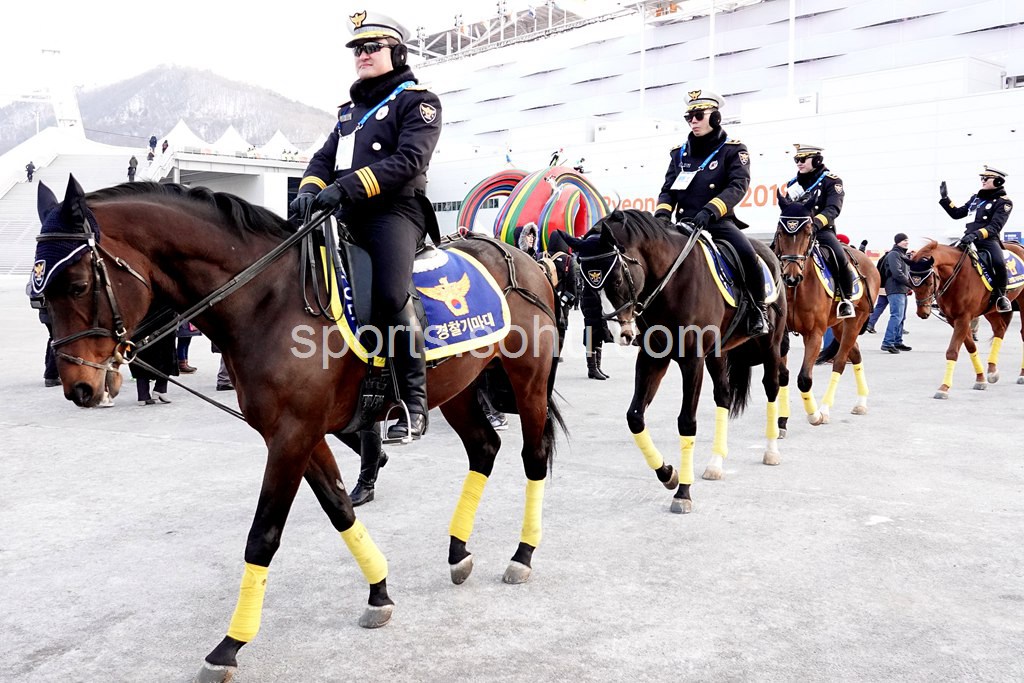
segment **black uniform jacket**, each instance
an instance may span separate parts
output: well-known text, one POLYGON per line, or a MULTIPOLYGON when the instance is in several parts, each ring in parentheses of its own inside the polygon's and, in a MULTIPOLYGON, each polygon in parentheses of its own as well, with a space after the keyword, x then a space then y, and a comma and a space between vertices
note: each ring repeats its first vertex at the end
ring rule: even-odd
POLYGON ((835 221, 841 212, 845 195, 842 179, 824 167, 816 171, 806 174, 800 174, 795 178, 787 183, 787 188, 798 182, 808 192, 807 196, 800 200, 812 210, 816 229, 827 228, 835 229, 835 221))
POLYGON ((992 191, 982 190, 977 194, 972 196, 965 206, 957 207, 948 197, 940 199, 940 204, 951 218, 958 219, 967 217, 970 213, 974 212, 974 220, 967 224, 965 233, 978 232, 981 239, 993 238, 999 240, 1000 233, 1007 221, 1013 206, 1012 201, 1006 197, 1005 189, 998 188, 992 191))
POLYGON ((351 88, 352 101, 339 107, 338 123, 323 147, 314 155, 300 184, 299 192, 316 192, 336 181, 347 196, 348 205, 361 211, 387 207, 389 198, 425 194, 427 168, 441 131, 441 108, 439 98, 423 86, 418 85, 410 68, 403 66, 381 76, 357 82, 351 88), (340 136, 352 134, 365 114, 383 101, 383 105, 369 117, 355 135, 351 167, 337 168, 336 159, 340 136), (388 100, 396 88, 405 81, 413 81, 412 85, 388 100))
POLYGON ((692 217, 706 207, 718 220, 727 217, 741 227, 747 226, 735 217, 734 208, 744 197, 750 182, 750 157, 745 145, 737 140, 728 140, 724 130, 720 129, 700 138, 690 135, 686 144, 672 149, 670 160, 655 212, 678 212, 678 217, 692 217), (703 170, 696 173, 686 190, 671 189, 680 173, 696 171, 713 151, 715 155, 708 161, 703 170))

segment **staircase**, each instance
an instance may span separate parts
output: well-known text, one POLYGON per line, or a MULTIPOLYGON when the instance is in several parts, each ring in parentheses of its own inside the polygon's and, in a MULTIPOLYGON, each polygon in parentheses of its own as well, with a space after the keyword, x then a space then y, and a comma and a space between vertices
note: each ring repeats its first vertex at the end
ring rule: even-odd
MULTIPOLYGON (((62 200, 67 186, 69 174, 73 174, 85 191, 92 191, 127 181, 127 171, 129 154, 115 155, 59 155, 46 168, 37 169, 33 183, 21 182, 12 187, 0 201, 0 274, 29 274, 32 266, 36 243, 35 238, 40 229, 40 221, 36 210, 38 185, 41 180, 54 192, 58 200, 62 200)), ((135 153, 141 159, 140 166, 145 164, 145 150, 135 153)))

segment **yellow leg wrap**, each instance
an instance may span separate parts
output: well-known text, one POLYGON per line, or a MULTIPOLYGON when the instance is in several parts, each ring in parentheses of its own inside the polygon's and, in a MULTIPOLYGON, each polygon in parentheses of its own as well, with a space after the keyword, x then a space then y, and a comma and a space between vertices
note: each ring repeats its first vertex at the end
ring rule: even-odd
POLYGON ((980 359, 978 352, 970 353, 970 359, 972 363, 974 370, 976 374, 984 374, 985 368, 980 359))
POLYGON ((542 536, 542 514, 545 480, 528 480, 526 488, 526 500, 524 517, 520 541, 535 548, 538 547, 542 536))
POLYGON ((727 456, 728 450, 727 442, 728 428, 728 409, 723 407, 716 407, 714 434, 712 449, 712 454, 719 455, 724 458, 727 456))
POLYGON ((774 439, 778 439, 779 435, 778 420, 778 405, 777 401, 767 402, 766 433, 765 431, 766 438, 770 440, 774 439))
POLYGON ((841 377, 840 373, 833 371, 831 374, 830 382, 823 399, 822 403, 830 407, 834 405, 835 397, 839 382, 841 377))
POLYGON ((459 539, 467 543, 471 535, 478 506, 480 502, 487 479, 485 475, 471 470, 466 476, 458 503, 452 517, 449 528, 449 535, 459 539))
POLYGON ((1003 343, 1003 338, 995 337, 993 340, 988 360, 989 363, 997 366, 999 354, 1003 343))
POLYGON ((858 397, 867 397, 869 393, 864 367, 862 363, 852 365, 857 386, 858 397))
POLYGON ((650 468, 656 470, 663 466, 664 460, 662 455, 654 444, 648 430, 646 428, 639 433, 633 435, 635 441, 650 468))
POLYGON ((693 460, 693 455, 695 443, 695 437, 691 436, 680 436, 680 449, 681 453, 680 464, 680 469, 678 475, 680 484, 692 485, 694 481, 693 460))
POLYGON ((779 407, 779 417, 786 418, 790 418, 790 396, 789 385, 780 388, 777 400, 779 407))
POLYGON ((388 568, 386 559, 373 541, 365 527, 361 521, 356 520, 352 527, 345 531, 341 531, 341 536, 363 573, 369 584, 375 584, 387 578, 388 568))
POLYGON ((946 360, 946 369, 944 377, 942 383, 948 387, 952 387, 953 378, 954 370, 956 364, 956 360, 946 360))
POLYGON ((227 633, 229 637, 244 642, 251 642, 257 634, 260 627, 262 610, 266 587, 268 568, 246 563, 241 584, 239 596, 227 633))
POLYGON ((801 396, 804 406, 805 411, 807 415, 812 415, 818 412, 818 406, 816 400, 811 392, 801 392, 801 396))

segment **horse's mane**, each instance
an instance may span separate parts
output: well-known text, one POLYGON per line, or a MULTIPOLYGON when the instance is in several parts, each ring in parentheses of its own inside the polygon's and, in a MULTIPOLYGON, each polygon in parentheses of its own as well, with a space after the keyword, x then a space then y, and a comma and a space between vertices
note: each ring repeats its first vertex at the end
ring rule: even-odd
POLYGON ((928 257, 932 257, 938 245, 937 240, 929 240, 924 247, 917 250, 914 255, 914 261, 920 261, 928 257))
POLYGON ((655 218, 650 212, 634 209, 614 210, 600 221, 599 225, 610 228, 615 227, 613 233, 619 238, 628 243, 638 238, 645 241, 651 239, 663 239, 670 236, 681 234, 674 230, 670 230, 665 223, 655 218))
POLYGON ((122 184, 88 193, 85 198, 87 203, 109 201, 125 198, 144 196, 186 203, 203 205, 216 211, 225 226, 231 228, 240 234, 248 233, 284 238, 296 232, 294 226, 266 208, 254 205, 239 197, 228 193, 216 192, 204 187, 186 187, 175 183, 163 184, 148 182, 121 183, 122 184))

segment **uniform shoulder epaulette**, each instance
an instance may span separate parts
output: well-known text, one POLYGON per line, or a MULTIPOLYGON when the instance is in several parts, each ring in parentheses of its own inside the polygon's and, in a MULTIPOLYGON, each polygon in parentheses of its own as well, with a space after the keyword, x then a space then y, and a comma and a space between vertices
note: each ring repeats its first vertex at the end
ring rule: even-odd
POLYGON ((347 101, 337 106, 338 109, 340 110, 351 105, 352 103, 351 101, 347 101))
POLYGON ((672 147, 670 151, 674 152, 681 149, 685 145, 681 144, 680 144, 673 147, 672 147))
POLYGON ((427 91, 431 87, 427 84, 415 84, 410 86, 405 89, 409 90, 422 91, 427 91))
POLYGON ((839 180, 840 178, 838 175, 830 171, 825 173, 826 176, 832 179, 839 180))
POLYGON ((730 139, 726 141, 726 144, 743 144, 741 140, 737 139, 730 139))

